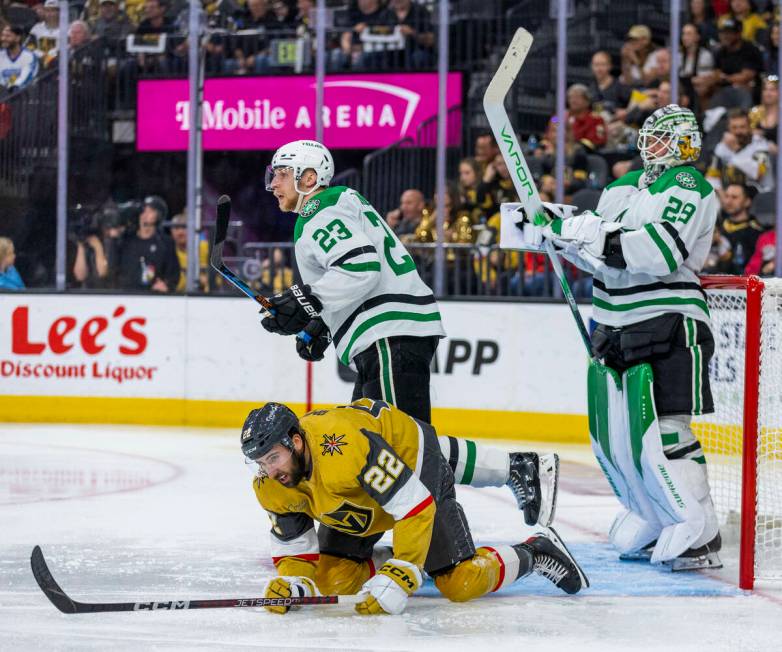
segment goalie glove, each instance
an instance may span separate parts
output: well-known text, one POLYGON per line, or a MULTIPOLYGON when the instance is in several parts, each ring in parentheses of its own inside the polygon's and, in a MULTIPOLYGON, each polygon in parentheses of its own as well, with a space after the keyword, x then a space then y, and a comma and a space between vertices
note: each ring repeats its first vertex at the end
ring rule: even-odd
MULTIPOLYGON (((284 599, 292 597, 310 597, 319 596, 320 594, 314 581, 310 578, 299 576, 278 576, 268 581, 264 590, 264 597, 274 599, 284 599)), ((283 614, 288 612, 292 607, 280 605, 281 606, 266 606, 265 609, 273 613, 283 614)))
POLYGON ((403 612, 409 596, 419 588, 422 582, 422 576, 420 570, 412 563, 397 559, 391 558, 382 566, 378 572, 363 585, 359 596, 364 599, 356 605, 356 611, 364 615, 387 614, 397 615, 403 612))
POLYGON ((263 328, 270 332, 285 335, 293 335, 305 328, 310 321, 318 316, 322 308, 321 302, 312 294, 308 285, 293 285, 283 292, 273 296, 270 300, 272 307, 267 315, 261 321, 263 328))

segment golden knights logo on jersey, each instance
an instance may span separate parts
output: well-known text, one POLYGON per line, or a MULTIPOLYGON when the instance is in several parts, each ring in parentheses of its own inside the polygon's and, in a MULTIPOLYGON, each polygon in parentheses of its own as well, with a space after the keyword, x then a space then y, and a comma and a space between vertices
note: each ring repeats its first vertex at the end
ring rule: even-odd
POLYGON ((337 509, 329 513, 322 514, 318 520, 329 527, 351 535, 361 535, 369 529, 373 519, 373 509, 361 507, 345 500, 337 509))
POLYGON ((347 442, 341 441, 345 438, 344 434, 338 436, 335 434, 328 435, 323 433, 323 441, 320 445, 322 448, 322 455, 324 456, 329 455, 333 457, 335 453, 342 455, 344 455, 340 447, 347 446, 347 442))

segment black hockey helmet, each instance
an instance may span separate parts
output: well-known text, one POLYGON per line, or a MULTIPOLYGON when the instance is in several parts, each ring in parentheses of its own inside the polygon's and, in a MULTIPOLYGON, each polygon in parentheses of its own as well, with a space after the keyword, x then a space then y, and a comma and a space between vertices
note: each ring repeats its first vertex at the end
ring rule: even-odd
POLYGON ((299 422, 297 416, 285 405, 274 402, 269 402, 259 409, 255 409, 250 412, 242 428, 241 441, 242 451, 247 459, 255 460, 264 455, 276 444, 281 444, 293 451, 293 445, 290 435, 291 430, 299 431, 299 422))

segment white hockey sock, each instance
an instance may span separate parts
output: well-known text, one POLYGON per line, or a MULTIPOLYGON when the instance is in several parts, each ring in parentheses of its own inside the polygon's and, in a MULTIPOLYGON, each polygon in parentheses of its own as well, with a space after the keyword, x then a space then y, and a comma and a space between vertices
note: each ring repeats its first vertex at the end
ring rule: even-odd
POLYGON ((519 555, 513 547, 506 545, 500 545, 496 546, 482 546, 491 552, 500 563, 501 567, 500 577, 492 592, 511 584, 516 581, 519 577, 520 562, 519 555))
POLYGON ((502 486, 506 483, 509 477, 509 467, 510 461, 509 454, 505 451, 491 446, 476 444, 473 440, 456 438, 449 436, 438 436, 438 441, 443 455, 448 462, 454 474, 455 484, 463 484, 475 487, 502 486))

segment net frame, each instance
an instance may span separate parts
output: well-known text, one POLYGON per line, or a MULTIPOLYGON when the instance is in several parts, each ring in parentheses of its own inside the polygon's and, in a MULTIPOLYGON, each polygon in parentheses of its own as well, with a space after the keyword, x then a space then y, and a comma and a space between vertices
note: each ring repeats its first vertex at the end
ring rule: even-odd
MULTIPOLYGON (((782 485, 776 486, 779 474, 778 463, 782 458, 782 450, 775 449, 782 439, 782 427, 772 401, 779 400, 768 393, 774 391, 775 375, 780 375, 780 358, 775 344, 782 305, 782 281, 774 279, 763 280, 756 276, 745 277, 722 275, 700 277, 714 317, 714 299, 720 290, 734 291, 745 303, 744 313, 743 387, 738 388, 741 399, 741 479, 736 483, 740 486, 739 565, 739 587, 752 590, 756 579, 782 579, 782 550, 777 539, 782 533, 782 523, 778 523, 776 510, 782 518, 778 493, 782 495, 782 485), (759 515, 758 504, 764 504, 769 513, 759 515), (762 464, 759 468, 758 451, 762 450, 762 464), (765 358, 767 375, 771 380, 763 377, 765 358)), ((717 428, 716 437, 731 438, 731 425, 717 428)), ((718 512, 725 507, 720 504, 720 488, 713 486, 713 495, 718 512)), ((715 407, 719 411, 718 398, 715 394, 715 407)))

